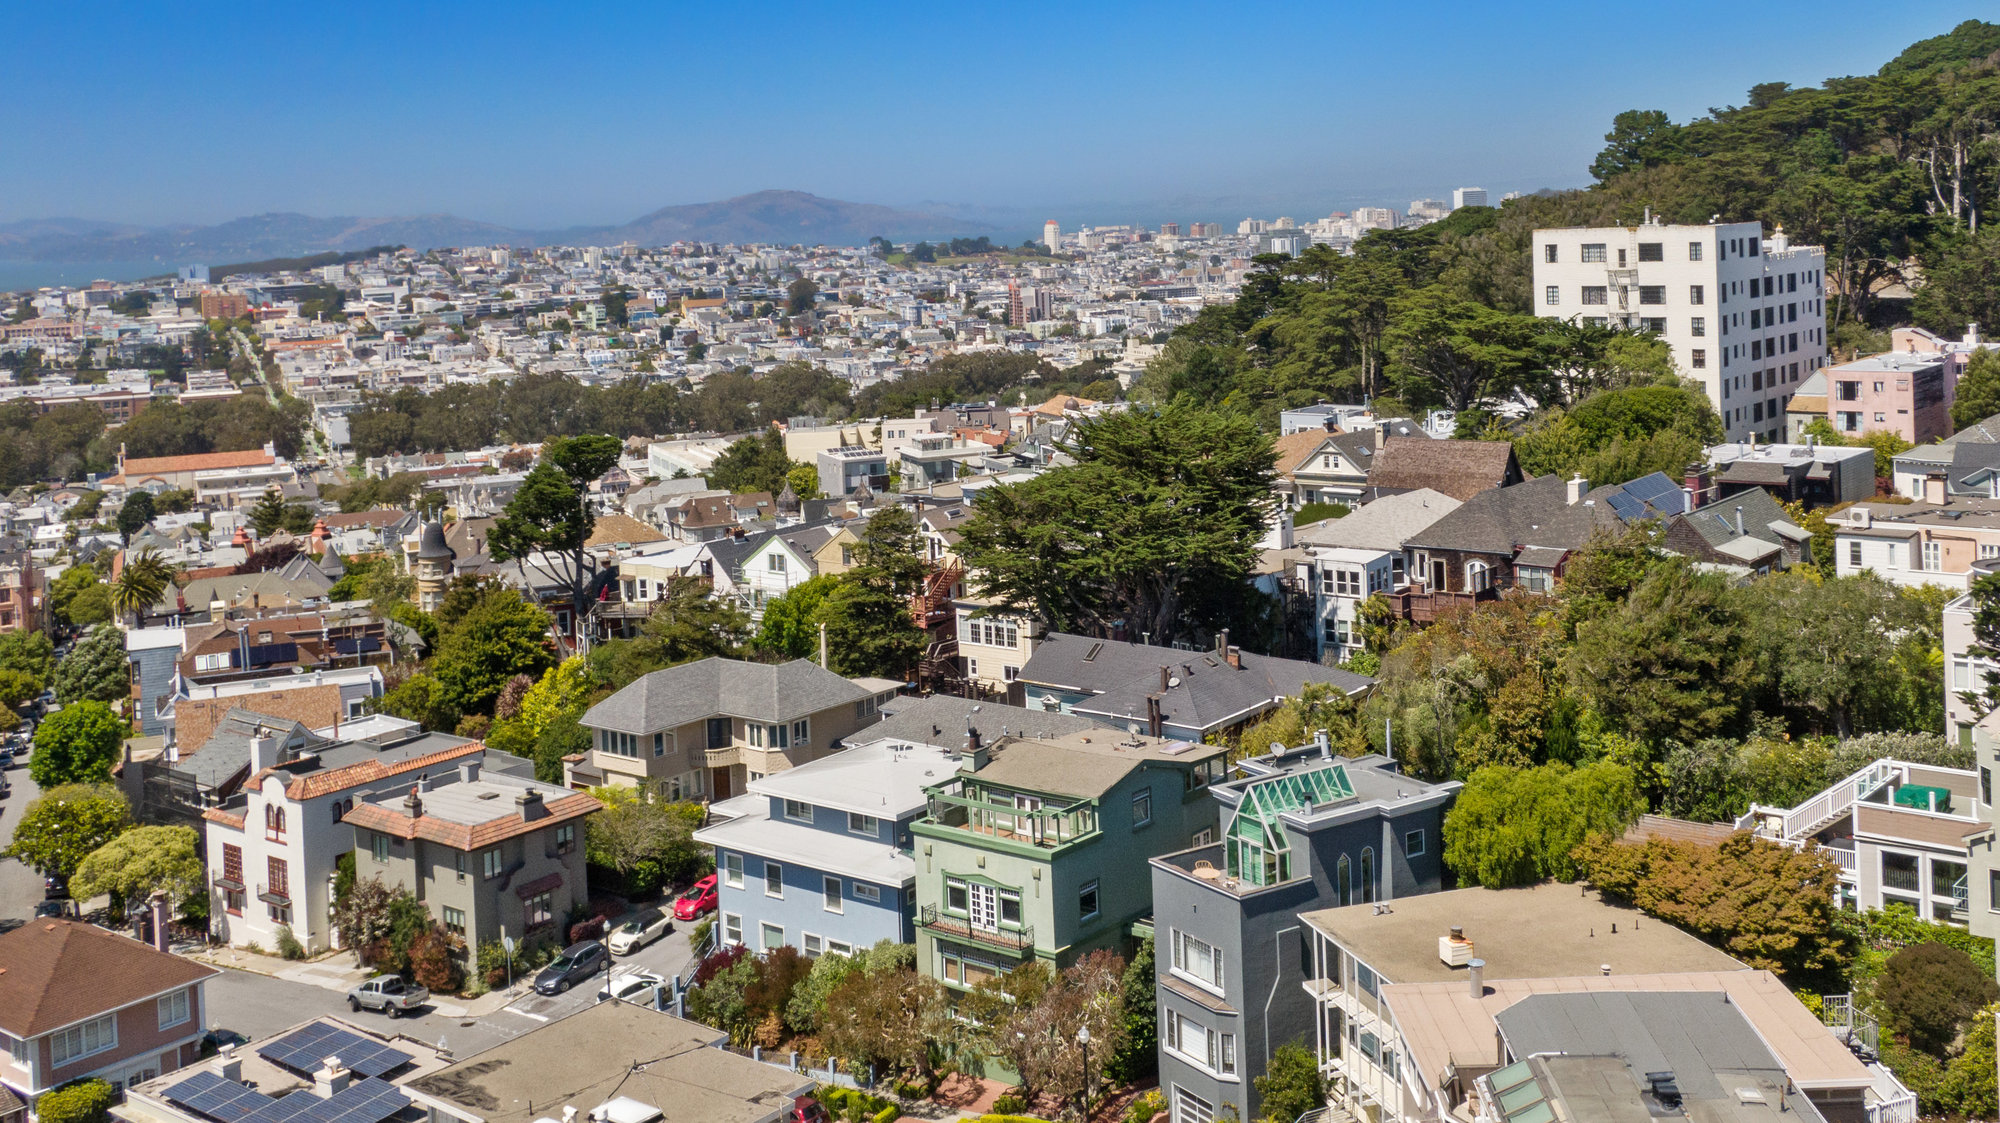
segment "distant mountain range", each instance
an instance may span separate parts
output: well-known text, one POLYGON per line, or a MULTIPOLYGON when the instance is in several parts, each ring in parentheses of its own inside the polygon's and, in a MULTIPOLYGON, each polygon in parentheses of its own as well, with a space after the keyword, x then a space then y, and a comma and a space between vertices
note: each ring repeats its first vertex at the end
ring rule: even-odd
POLYGON ((33 219, 0 224, 0 260, 77 263, 157 260, 168 266, 194 262, 218 264, 399 244, 419 249, 471 245, 621 244, 662 245, 678 241, 747 242, 858 245, 877 235, 897 240, 990 234, 994 227, 962 217, 821 198, 805 192, 769 190, 716 202, 664 207, 622 225, 539 231, 515 229, 449 215, 426 215, 376 218, 316 217, 292 213, 268 213, 208 226, 186 225, 155 227, 72 218, 33 219))

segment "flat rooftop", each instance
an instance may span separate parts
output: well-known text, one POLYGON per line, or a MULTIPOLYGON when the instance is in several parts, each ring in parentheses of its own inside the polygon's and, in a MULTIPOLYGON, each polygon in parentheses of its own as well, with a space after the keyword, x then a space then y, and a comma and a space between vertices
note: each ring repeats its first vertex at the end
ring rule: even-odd
POLYGON ((444 1101, 462 1120, 513 1122, 541 1117, 560 1118, 564 1107, 574 1107, 580 1117, 614 1098, 623 1097, 659 1109, 665 1123, 758 1123, 790 1107, 794 1099, 817 1086, 814 1080, 713 1047, 727 1037, 708 1027, 630 1003, 610 1002, 594 1005, 408 1084, 409 1090, 444 1101))
POLYGON ((1597 975, 1607 965, 1614 975, 1743 970, 1746 965, 1667 923, 1647 916, 1632 908, 1603 901, 1593 889, 1552 882, 1536 886, 1510 889, 1471 888, 1395 899, 1379 914, 1374 903, 1304 912, 1300 918, 1372 968, 1388 983, 1424 983, 1464 978, 1465 968, 1448 966, 1437 955, 1437 941, 1457 925, 1473 946, 1472 955, 1483 960, 1487 980, 1597 975))

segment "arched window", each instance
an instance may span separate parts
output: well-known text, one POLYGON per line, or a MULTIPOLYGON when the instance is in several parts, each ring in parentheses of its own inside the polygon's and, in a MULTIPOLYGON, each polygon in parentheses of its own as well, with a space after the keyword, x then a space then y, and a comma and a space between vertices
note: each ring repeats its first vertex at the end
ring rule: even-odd
POLYGON ((1344 906, 1352 903, 1351 896, 1351 864, 1349 858, 1344 854, 1339 857, 1337 864, 1337 885, 1338 901, 1340 905, 1344 906))
POLYGON ((1362 897, 1362 903, 1373 903, 1376 899, 1375 866, 1375 854, 1372 847, 1366 847, 1361 851, 1360 870, 1362 897))
POLYGON ((1467 563, 1464 570, 1465 582, 1465 591, 1472 593, 1482 592, 1490 587, 1490 568, 1485 562, 1473 561, 1467 563))

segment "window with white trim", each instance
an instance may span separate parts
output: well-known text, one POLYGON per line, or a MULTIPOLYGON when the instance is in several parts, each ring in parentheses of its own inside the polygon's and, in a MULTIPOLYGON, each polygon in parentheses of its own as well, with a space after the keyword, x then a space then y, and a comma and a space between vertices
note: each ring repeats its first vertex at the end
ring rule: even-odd
POLYGON ((879 836, 879 822, 874 816, 853 812, 848 812, 848 832, 872 838, 879 836))
POLYGON ((191 1017, 189 992, 184 989, 162 997, 157 1000, 158 1014, 158 1029, 165 1030, 189 1021, 191 1017))
POLYGON ((723 929, 723 939, 730 944, 739 945, 743 944, 742 935, 742 918, 740 914, 722 913, 723 929))
POLYGON ((1218 1032, 1172 1010, 1166 1010, 1163 1017, 1162 1040, 1166 1048, 1181 1058, 1217 1076, 1232 1077, 1236 1074, 1236 1035, 1218 1032))
POLYGON ((782 865, 767 860, 763 866, 766 897, 783 898, 782 865))
POLYGON ((766 952, 771 951, 785 945, 785 930, 783 926, 764 921, 760 926, 760 950, 766 952))
POLYGON ((727 886, 733 888, 742 888, 744 883, 743 874, 743 858, 741 854, 735 853, 726 853, 723 857, 723 883, 727 886))
POLYGON ((1190 934, 1174 929, 1171 933, 1171 972, 1218 994, 1222 994, 1223 984, 1224 955, 1221 950, 1190 934))
POLYGON ((1135 829, 1149 825, 1153 817, 1151 790, 1149 786, 1136 791, 1132 797, 1132 821, 1135 829))
POLYGON ((823 876, 823 909, 828 912, 839 914, 844 912, 844 900, 842 890, 842 879, 836 876, 823 876))
POLYGON ((1405 851, 1407 856, 1422 856, 1426 850, 1426 841, 1425 832, 1420 829, 1406 832, 1405 837, 1405 851))
POLYGON ((812 805, 803 801, 786 798, 783 802, 783 813, 785 818, 802 823, 812 823, 814 819, 814 809, 812 805))
POLYGON ((824 953, 824 942, 821 936, 811 933, 802 933, 802 952, 808 958, 816 958, 824 953))
POLYGON ((1079 922, 1086 922, 1096 918, 1100 911, 1099 882, 1094 879, 1081 886, 1079 893, 1079 922))
POLYGON ((58 1068, 75 1060, 115 1048, 118 1044, 115 1014, 107 1014, 51 1034, 52 1064, 58 1068))
POLYGON ((870 902, 880 902, 880 888, 874 885, 857 881, 852 884, 851 891, 855 899, 870 902))

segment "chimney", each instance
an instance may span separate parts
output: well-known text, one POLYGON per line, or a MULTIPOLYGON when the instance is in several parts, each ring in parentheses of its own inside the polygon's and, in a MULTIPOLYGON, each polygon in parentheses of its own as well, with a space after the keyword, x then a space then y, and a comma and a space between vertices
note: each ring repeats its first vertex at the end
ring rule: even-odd
POLYGON ((1708 465, 1701 463, 1688 464, 1684 474, 1684 485, 1689 497, 1689 511, 1698 509, 1707 502, 1710 485, 1710 471, 1708 465))
POLYGON ((1948 503, 1946 476, 1943 471, 1933 471, 1926 474, 1922 486, 1923 501, 1933 505, 1942 506, 1948 503))
POLYGON ((1566 504, 1575 505, 1580 502, 1589 489, 1589 482, 1579 474, 1566 482, 1566 504))
POLYGON ((1374 447, 1377 452, 1381 451, 1385 446, 1387 435, 1387 423, 1379 420, 1374 430, 1374 447))
POLYGON ((1483 983, 1483 976, 1484 960, 1480 958, 1472 958, 1467 962, 1469 988, 1470 994, 1475 1000, 1483 998, 1485 991, 1483 983))
POLYGON ((477 759, 465 761, 459 766, 459 770, 461 782, 470 783, 478 781, 480 777, 481 762, 477 759))
POLYGON ((152 943, 155 949, 164 953, 170 953, 169 920, 169 910, 166 892, 156 890, 150 897, 150 904, 152 928, 152 943))
POLYGON ((409 793, 403 802, 406 815, 412 820, 422 817, 423 809, 417 786, 413 784, 409 793))
POLYGON ((1170 688, 1170 667, 1163 665, 1159 667, 1159 683, 1158 688, 1160 692, 1164 692, 1170 688))
POLYGON ((1147 699, 1148 717, 1147 722, 1149 735, 1158 738, 1164 735, 1164 720, 1160 697, 1156 695, 1148 695, 1147 699))
POLYGON ((1233 645, 1227 647, 1225 656, 1229 665, 1234 668, 1241 669, 1240 647, 1233 645))
POLYGON ((526 822, 543 817, 547 813, 541 792, 533 790, 522 790, 515 798, 521 821, 526 822))
POLYGON ((1964 343, 1972 347, 1979 347, 1981 340, 1978 322, 1968 322, 1964 337, 1964 343))
POLYGON ((1743 509, 1741 505, 1737 505, 1734 509, 1735 521, 1735 531, 1738 536, 1742 536, 1745 532, 1743 518, 1743 509))
POLYGON ((235 1055, 235 1045, 223 1046, 217 1057, 216 1074, 226 1081, 241 1082, 242 1060, 235 1055))
POLYGON ((250 749, 250 772, 253 777, 265 770, 274 767, 277 762, 277 743, 274 738, 260 733, 251 740, 250 749))
POLYGON ((979 731, 968 721, 966 738, 963 751, 969 756, 976 756, 981 749, 982 741, 979 731))
POLYGON ((338 1056, 332 1056, 325 1059, 322 1068, 314 1073, 314 1092, 320 1099, 329 1099, 348 1087, 349 1071, 341 1066, 338 1056))
POLYGON ((420 793, 427 794, 433 791, 435 786, 436 781, 426 773, 420 774, 417 788, 420 793))
POLYGON ((1226 656, 1228 648, 1229 630, 1225 628, 1218 633, 1216 639, 1214 653, 1219 656, 1226 656))

